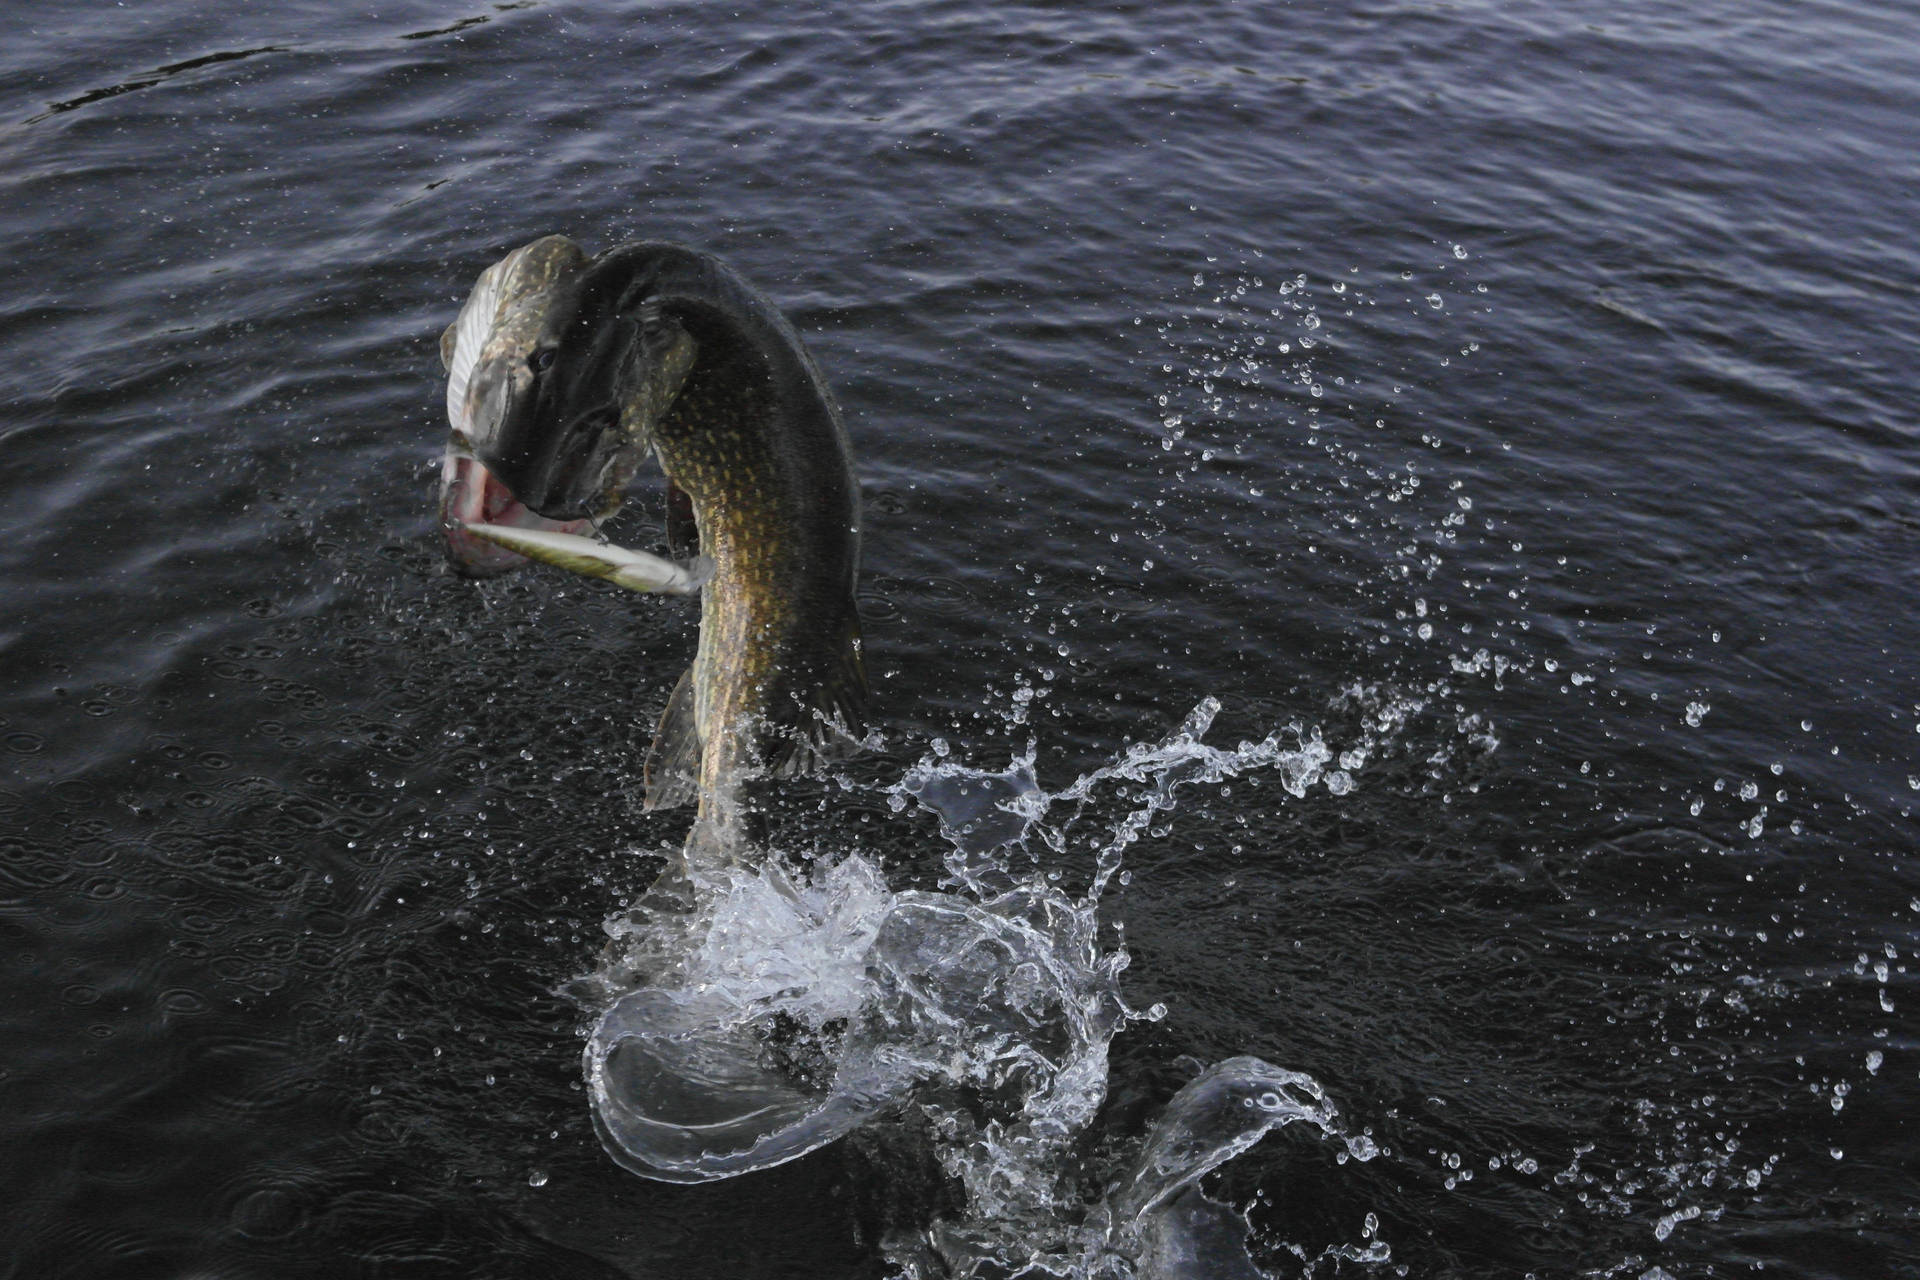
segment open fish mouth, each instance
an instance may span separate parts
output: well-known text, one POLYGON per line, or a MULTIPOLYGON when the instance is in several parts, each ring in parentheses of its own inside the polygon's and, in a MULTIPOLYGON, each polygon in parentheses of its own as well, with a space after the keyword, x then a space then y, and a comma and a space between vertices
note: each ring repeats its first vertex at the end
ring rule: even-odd
POLYGON ((449 445, 443 459, 440 514, 448 562, 461 575, 478 578, 501 575, 528 563, 527 557, 472 532, 472 527, 495 527, 579 535, 591 531, 595 522, 590 519, 555 520, 544 517, 530 509, 480 461, 457 440, 449 445))
POLYGON ((498 576, 535 560, 579 575, 600 578, 630 590, 685 595, 696 594, 713 573, 713 561, 702 555, 685 564, 591 539, 596 522, 590 519, 561 520, 543 517, 526 505, 455 437, 443 459, 441 517, 448 561, 458 573, 471 577, 498 576))

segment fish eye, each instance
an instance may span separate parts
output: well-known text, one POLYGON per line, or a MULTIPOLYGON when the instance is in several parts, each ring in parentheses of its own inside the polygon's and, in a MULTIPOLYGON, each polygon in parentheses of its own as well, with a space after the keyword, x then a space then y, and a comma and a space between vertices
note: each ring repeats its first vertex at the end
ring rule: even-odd
POLYGON ((536 373, 543 372, 552 366, 556 358, 556 351, 552 348, 545 348, 533 352, 528 358, 528 365, 536 373))

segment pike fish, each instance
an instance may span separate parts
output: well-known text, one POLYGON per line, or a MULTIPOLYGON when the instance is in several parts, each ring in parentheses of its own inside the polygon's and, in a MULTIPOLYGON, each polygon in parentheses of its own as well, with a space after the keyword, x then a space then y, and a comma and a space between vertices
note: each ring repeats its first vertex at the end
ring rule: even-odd
POLYGON ((745 778, 813 773, 864 733, 868 694, 855 592, 860 544, 860 506, 846 431, 826 382, 791 325, 773 304, 716 257, 677 244, 637 241, 591 257, 565 237, 549 236, 522 247, 482 273, 458 318, 442 338, 452 430, 443 471, 442 508, 449 558, 464 573, 501 573, 529 556, 650 590, 699 590, 703 608, 696 656, 669 696, 646 763, 646 804, 651 809, 698 801, 703 821, 727 821, 745 778), (669 543, 697 540, 698 556, 682 566, 585 537, 620 506, 636 470, 652 453, 669 479, 669 543))

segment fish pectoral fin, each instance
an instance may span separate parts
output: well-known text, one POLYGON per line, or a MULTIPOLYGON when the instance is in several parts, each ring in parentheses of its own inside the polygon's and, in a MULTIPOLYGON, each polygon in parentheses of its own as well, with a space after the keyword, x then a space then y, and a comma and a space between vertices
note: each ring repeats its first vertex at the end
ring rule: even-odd
POLYGON ((699 770, 703 743, 696 720, 691 666, 678 679, 663 712, 644 767, 645 789, 644 808, 649 811, 689 804, 697 798, 699 770))
POLYGON ((625 588, 641 592, 689 595, 697 593, 715 570, 709 557, 697 557, 683 565, 647 553, 607 544, 575 534, 498 525, 465 523, 465 528, 475 536, 494 543, 529 558, 585 576, 601 578, 625 588))
POLYGON ((459 326, 457 320, 443 331, 439 341, 439 350, 443 365, 443 371, 451 371, 457 346, 459 326))
POLYGON ((819 681, 801 697, 790 725, 767 745, 765 764, 773 777, 789 777, 819 773, 827 765, 856 753, 867 731, 869 688, 864 664, 858 615, 848 618, 843 641, 819 681))

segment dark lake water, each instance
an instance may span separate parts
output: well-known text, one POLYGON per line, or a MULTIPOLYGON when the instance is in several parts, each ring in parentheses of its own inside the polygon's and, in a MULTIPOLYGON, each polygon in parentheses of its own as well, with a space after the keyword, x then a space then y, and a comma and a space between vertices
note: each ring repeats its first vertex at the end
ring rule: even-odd
MULTIPOLYGON (((11 1277, 886 1276, 885 1239, 935 1215, 938 1173, 885 1166, 857 1141, 739 1181, 686 1189, 637 1180, 600 1152, 580 1087, 581 1011, 561 995, 686 819, 641 811, 633 785, 660 706, 691 653, 698 609, 536 571, 477 585, 444 573, 432 518, 444 416, 436 341, 480 269, 534 236, 679 239, 723 254, 792 316, 844 403, 866 497, 864 612, 884 749, 784 797, 772 829, 788 847, 874 857, 902 887, 938 875, 932 819, 889 810, 884 789, 929 752, 993 769, 1034 743, 1041 782, 1056 787, 1219 698, 1219 743, 1284 729, 1370 746, 1343 795, 1246 780, 1192 791, 1133 850, 1101 917, 1132 954, 1127 999, 1168 1013, 1120 1034, 1087 1165, 1124 1146, 1200 1065, 1245 1052, 1312 1075, 1384 1151, 1363 1164, 1287 1131, 1226 1166, 1208 1188, 1249 1213, 1261 1264, 1275 1276, 1920 1276, 1920 864, 1920 445, 1912 355, 1920 320, 1920 10, 1910 3, 650 4, 113 5, 72 1, 0 12, 0 452, 0 1275, 11 1277)), ((637 499, 616 532, 639 545, 658 535, 658 503, 637 499)))

